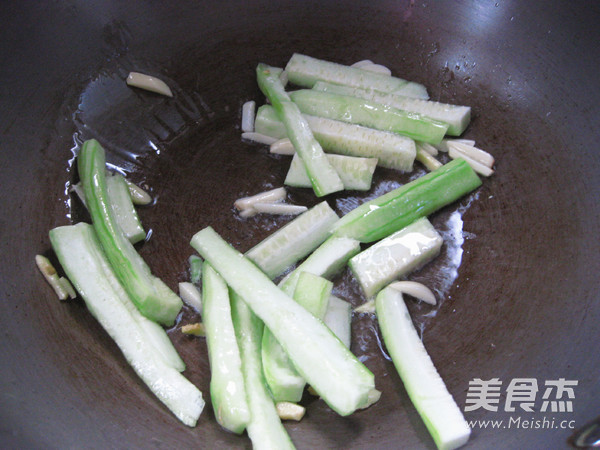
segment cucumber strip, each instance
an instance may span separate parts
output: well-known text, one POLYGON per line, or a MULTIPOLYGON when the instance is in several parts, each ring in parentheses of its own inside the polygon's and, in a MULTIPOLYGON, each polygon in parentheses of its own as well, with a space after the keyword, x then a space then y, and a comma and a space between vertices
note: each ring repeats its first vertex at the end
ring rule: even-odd
POLYGON ((435 443, 439 449, 454 449, 463 445, 468 441, 470 434, 470 429, 459 408, 452 397, 435 367, 415 329, 401 293, 391 288, 386 288, 379 293, 376 299, 376 311, 383 339, 394 364, 410 398, 425 424, 435 443))
MULTIPOLYGON (((262 346, 262 358, 265 377, 276 402, 282 401, 297 402, 301 400, 306 382, 298 373, 285 352, 271 332, 267 329, 263 333, 262 346)), ((323 278, 308 272, 301 272, 298 277, 293 299, 316 317, 322 320, 325 314, 333 286, 331 282, 323 278)))
POLYGON ((157 342, 169 342, 170 349, 176 353, 164 330, 156 324, 153 329, 147 325, 152 323, 139 313, 118 281, 102 249, 92 226, 83 222, 76 225, 59 227, 50 231, 51 243, 64 270, 85 302, 89 310, 119 347, 127 361, 152 392, 184 423, 189 426, 194 426, 204 406, 201 392, 172 366, 168 363, 163 350, 167 347, 161 347, 157 342), (149 334, 154 334, 157 339, 150 338, 149 334))
POLYGON ((283 124, 289 137, 301 159, 310 178, 315 194, 319 197, 338 191, 343 190, 343 184, 336 172, 328 161, 320 145, 315 139, 310 129, 296 104, 292 103, 281 82, 279 76, 282 70, 259 63, 256 69, 258 83, 261 90, 271 102, 283 124))
POLYGON ((180 282, 178 285, 180 298, 189 306, 193 308, 197 313, 202 313, 202 297, 201 293, 196 284, 189 282, 180 282))
POLYGON ((197 284, 201 282, 202 270, 203 262, 201 258, 196 255, 191 255, 188 260, 189 266, 190 276, 190 280, 193 284, 197 284))
POLYGON ((412 112, 408 112, 376 102, 355 97, 305 89, 291 92, 290 97, 302 113, 360 125, 376 129, 395 133, 433 144, 439 144, 442 140, 447 131, 448 125, 412 112))
POLYGON ((297 217, 248 251, 245 255, 251 260, 271 278, 277 277, 290 266, 306 256, 327 239, 331 228, 339 219, 337 215, 326 202, 322 202, 297 217))
MULTIPOLYGON (((416 154, 415 144, 413 140, 407 137, 358 125, 330 119, 308 115, 303 115, 312 131, 315 138, 326 152, 359 157, 377 157, 379 166, 410 172, 413 168, 413 164, 416 154)), ((256 118, 256 126, 262 133, 281 139, 285 138, 287 134, 283 125, 279 120, 275 111, 270 105, 264 105, 259 108, 256 118)))
POLYGON ((242 370, 242 363, 231 316, 231 310, 228 286, 209 264, 205 262, 203 266, 202 288, 204 294, 203 319, 211 371, 210 386, 211 399, 214 413, 218 423, 226 429, 238 434, 242 433, 250 419, 250 415, 242 370))
POLYGON ((231 300, 231 314, 242 363, 242 370, 250 415, 250 419, 247 426, 247 431, 254 449, 276 450, 294 449, 294 445, 281 422, 274 402, 267 388, 263 374, 260 349, 263 324, 240 297, 232 291, 231 300))
POLYGON ((78 158, 78 170, 85 193, 89 211, 99 240, 118 278, 133 301, 143 314, 150 319, 169 326, 173 324, 182 306, 182 300, 174 293, 158 278, 153 276, 149 268, 130 242, 126 238, 117 223, 107 194, 105 174, 105 155, 104 150, 96 140, 88 140, 83 145, 78 158))
POLYGON ((477 175, 463 159, 456 159, 429 173, 390 192, 363 204, 348 213, 335 224, 333 231, 335 235, 352 237, 363 242, 372 242, 383 238, 403 228, 421 217, 424 217, 449 204, 480 186, 482 182, 477 175))
POLYGON ((397 278, 404 276, 422 266, 437 256, 443 243, 443 239, 431 224, 428 219, 424 217, 414 222, 406 227, 376 243, 350 259, 349 266, 367 297, 372 297, 382 288, 397 278))
POLYGON ((361 88, 374 89, 384 92, 391 92, 425 99, 429 98, 425 86, 399 78, 372 72, 357 68, 318 59, 296 53, 291 58, 286 66, 285 70, 288 74, 288 78, 291 83, 301 86, 312 88, 317 81, 323 81, 361 88))
POLYGON ((324 324, 282 291, 256 266, 222 239, 212 228, 208 227, 196 233, 192 239, 191 244, 219 273, 233 290, 248 304, 253 311, 264 323, 287 353, 298 372, 319 394, 334 411, 343 416, 348 415, 367 403, 369 393, 374 387, 374 376, 343 344, 324 324))
POLYGON ((146 233, 143 228, 132 200, 127 183, 122 175, 118 174, 106 177, 106 187, 109 200, 115 214, 115 218, 123 232, 129 241, 134 244, 145 239, 146 233))
POLYGON ((295 290, 298 278, 302 272, 308 272, 327 279, 332 277, 338 273, 347 263, 350 258, 360 252, 360 242, 352 238, 334 236, 329 238, 312 253, 295 269, 280 281, 279 286, 288 296, 292 296, 295 290))
POLYGON ((344 95, 356 97, 387 105, 406 111, 417 113, 421 115, 448 124, 447 134, 453 136, 459 136, 464 132, 470 121, 471 113, 471 107, 448 104, 433 101, 420 99, 394 94, 379 92, 375 90, 367 88, 365 89, 339 85, 318 81, 312 89, 335 94, 344 95))
POLYGON ((329 300, 328 307, 323 320, 330 330, 343 342, 346 347, 350 348, 351 342, 351 329, 352 307, 350 303, 332 295, 329 300))
MULTIPOLYGON (((341 155, 329 154, 327 158, 338 174, 344 185, 344 190, 354 190, 365 191, 370 189, 372 181, 373 174, 377 165, 377 158, 361 158, 341 155)), ((299 157, 296 153, 292 159, 284 184, 295 187, 311 187, 310 180, 299 157)))

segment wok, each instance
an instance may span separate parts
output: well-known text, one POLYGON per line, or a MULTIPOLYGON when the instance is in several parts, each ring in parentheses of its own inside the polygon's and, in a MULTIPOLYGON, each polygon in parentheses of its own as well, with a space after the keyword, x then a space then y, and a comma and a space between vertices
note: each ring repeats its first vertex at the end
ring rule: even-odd
MULTIPOLYGON (((347 64, 366 58, 390 67, 396 75, 425 84, 434 100, 473 106, 473 120, 465 135, 495 156, 497 172, 485 182, 463 217, 462 263, 434 318, 424 306, 410 306, 422 327, 425 345, 461 409, 466 405, 470 380, 498 378, 503 384, 497 412, 481 408, 465 413, 467 420, 554 420, 555 427, 475 427, 467 448, 565 448, 574 429, 600 414, 600 367, 599 238, 600 157, 597 150, 600 91, 597 77, 600 7, 596 2, 522 2, 320 1, 290 2, 118 1, 2 2, 0 89, 1 252, 0 441, 5 448, 250 448, 249 440, 221 430, 208 404, 195 429, 183 426, 155 399, 127 365, 120 352, 79 301, 59 303, 34 266, 34 254, 51 254, 47 230, 86 216, 65 189, 76 176, 69 167, 76 138, 96 137, 107 147, 110 162, 128 171, 133 180, 149 186, 158 202, 141 210, 143 223, 154 235, 139 249, 154 271, 172 287, 185 279, 192 233, 211 224, 243 252, 282 223, 284 219, 239 220, 231 209, 234 198, 280 184, 287 168, 283 159, 269 156, 264 148, 239 141, 240 107, 245 100, 263 101, 252 72, 259 61, 282 67, 294 51, 347 64), (546 380, 577 380, 571 412, 540 411, 546 380), (161 76, 175 91, 174 101, 124 87, 123 80, 130 69, 161 76), (512 380, 535 379, 539 387, 534 411, 506 411, 506 389, 512 380)), ((433 443, 394 370, 377 346, 375 322, 367 317, 355 317, 353 348, 374 372, 383 396, 379 403, 346 419, 337 416, 320 401, 308 397, 306 419, 285 425, 298 448, 433 448, 433 443)), ((209 371, 204 340, 184 337, 176 329, 170 334, 188 365, 187 376, 208 396, 209 371)), ((291 201, 313 205, 316 200, 304 190, 292 190, 291 201)), ((344 278, 348 300, 361 302, 356 285, 344 278)), ((415 276, 425 281, 435 278, 435 264, 415 276)), ((455 204, 431 218, 443 225, 455 204)), ((407 178, 383 170, 375 181, 407 178)), ((181 322, 195 320, 187 309, 181 322)))

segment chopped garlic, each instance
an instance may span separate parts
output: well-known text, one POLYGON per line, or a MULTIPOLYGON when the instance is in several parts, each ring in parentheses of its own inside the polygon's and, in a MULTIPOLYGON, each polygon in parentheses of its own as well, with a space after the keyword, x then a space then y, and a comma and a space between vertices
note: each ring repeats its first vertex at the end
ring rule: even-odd
POLYGON ((435 296, 431 290, 426 286, 420 283, 412 281, 400 281, 389 284, 389 287, 393 288, 402 293, 410 295, 424 302, 432 305, 436 305, 436 300, 435 296))
POLYGON ((205 336, 205 328, 203 323, 194 323, 196 324, 191 324, 185 325, 181 327, 181 332, 185 334, 199 336, 205 336))
POLYGON ((167 96, 172 97, 173 95, 171 89, 161 80, 155 77, 137 72, 130 72, 127 78, 127 83, 128 85, 136 87, 167 96))
POLYGON ((300 421, 304 416, 306 411, 304 407, 298 404, 284 401, 285 402, 278 402, 276 405, 277 412, 281 420, 291 420, 300 421))

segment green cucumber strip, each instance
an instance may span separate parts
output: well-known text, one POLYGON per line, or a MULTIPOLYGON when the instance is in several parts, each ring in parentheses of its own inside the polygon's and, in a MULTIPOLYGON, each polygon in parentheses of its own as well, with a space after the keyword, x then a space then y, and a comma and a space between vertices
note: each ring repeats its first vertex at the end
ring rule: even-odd
POLYGON ((208 227, 196 233, 192 239, 191 244, 205 260, 209 262, 228 284, 250 307, 275 337, 288 355, 298 372, 319 394, 332 409, 342 416, 350 414, 368 402, 368 393, 374 388, 374 376, 343 344, 324 324, 282 291, 251 261, 238 252, 219 236, 212 228, 208 227))
POLYGON ((470 434, 470 429, 461 412, 448 390, 430 358, 414 326, 401 293, 393 288, 385 288, 378 295, 376 299, 376 310, 380 329, 387 349, 410 398, 425 424, 435 443, 439 449, 454 449, 463 445, 468 441, 470 434))
POLYGON ((317 81, 323 81, 355 87, 395 93, 410 96, 427 99, 429 98, 425 86, 399 78, 344 65, 318 59, 296 53, 291 58, 286 66, 285 70, 291 83, 301 86, 312 88, 317 81))
POLYGON ((428 100, 419 99, 395 94, 378 92, 377 90, 350 87, 324 82, 317 82, 312 89, 335 94, 357 97, 383 104, 402 110, 417 113, 421 115, 448 124, 447 134, 453 136, 459 136, 464 132, 470 121, 471 113, 471 108, 467 106, 454 105, 428 100))
POLYGON ((243 432, 250 419, 250 414, 242 370, 242 362, 231 316, 231 310, 228 286, 212 267, 208 263, 204 263, 202 280, 203 302, 203 312, 202 316, 206 335, 206 340, 211 371, 210 386, 211 399, 214 413, 218 423, 226 429, 238 434, 243 432))
POLYGON ((278 276, 289 267, 310 253, 329 237, 331 227, 340 219, 326 202, 322 202, 301 214, 248 251, 245 255, 252 261, 272 279, 278 276))
MULTIPOLYGON (((304 391, 305 381, 298 373, 285 352, 271 332, 267 329, 263 333, 262 346, 262 358, 265 377, 276 402, 284 401, 297 402, 301 400, 304 391)), ((316 317, 322 320, 325 314, 333 286, 331 282, 323 278, 308 272, 301 272, 298 277, 293 299, 316 317)))
POLYGON ((350 303, 339 298, 331 294, 327 309, 323 321, 334 334, 343 342, 346 347, 350 348, 351 342, 351 329, 352 307, 350 303))
POLYGON ((133 244, 145 240, 146 234, 143 228, 131 198, 126 180, 121 174, 115 174, 106 177, 106 187, 109 200, 115 214, 115 218, 127 239, 133 244))
POLYGON ((302 113, 360 125, 384 131, 396 133, 414 139, 434 144, 439 144, 446 134, 448 125, 415 113, 405 111, 380 103, 355 97, 305 89, 290 93, 290 97, 302 113))
POLYGON ((303 272, 307 272, 328 279, 339 273, 346 265, 349 259, 360 252, 360 242, 354 239, 343 237, 331 236, 312 253, 297 267, 279 282, 279 288, 289 296, 293 296, 299 276, 303 272))
POLYGON ((201 282, 202 278, 202 272, 203 260, 196 255, 191 255, 188 260, 189 266, 190 276, 190 280, 193 284, 197 284, 201 282))
MULTIPOLYGON (((335 120, 308 115, 303 115, 312 131, 315 138, 321 145, 325 152, 358 157, 378 158, 378 166, 409 172, 413 170, 413 164, 416 155, 415 142, 410 138, 393 133, 335 120)), ((259 108, 254 125, 262 133, 280 139, 287 137, 285 128, 279 119, 274 109, 269 105, 264 105, 259 108)))
POLYGON ((284 126, 292 144, 301 158, 312 184, 315 194, 319 197, 338 191, 343 190, 343 184, 336 172, 328 161, 320 145, 315 139, 306 121, 295 104, 289 98, 280 79, 281 69, 268 66, 264 64, 259 64, 256 69, 258 83, 261 90, 271 102, 284 126))
POLYGON ((456 159, 429 173, 371 201, 364 203, 341 218, 334 226, 333 232, 335 235, 351 237, 362 242, 372 242, 383 238, 403 228, 418 219, 426 216, 451 203, 480 186, 482 182, 477 175, 463 159, 456 159))
MULTIPOLYGON (((377 158, 362 158, 340 155, 328 154, 327 158, 338 174, 344 185, 344 190, 354 190, 365 191, 371 188, 373 174, 377 165, 377 158)), ((310 180, 298 155, 294 153, 284 184, 295 187, 311 187, 310 180)))
POLYGON ((263 331, 263 324, 241 298, 231 291, 231 314, 242 363, 242 370, 250 415, 250 419, 247 426, 247 431, 254 449, 272 450, 277 449, 293 449, 294 445, 282 424, 272 397, 267 388, 263 373, 261 357, 261 339, 263 331))
POLYGON ((153 320, 168 326, 174 324, 177 315, 182 307, 182 301, 169 287, 156 277, 152 275, 151 270, 124 235, 117 223, 107 193, 105 171, 105 151, 96 140, 88 140, 83 145, 78 158, 78 170, 84 190, 89 211, 99 240, 119 280, 143 315, 153 320))
POLYGON ((157 327, 167 339, 166 334, 157 324, 154 330, 141 324, 149 322, 132 305, 125 291, 118 281, 102 249, 92 226, 83 222, 76 225, 59 227, 50 231, 50 242, 65 272, 85 302, 88 309, 119 347, 127 361, 152 392, 186 425, 194 426, 204 406, 201 392, 172 366, 168 363, 164 352, 156 345, 162 338, 155 339, 149 338, 149 333, 158 333, 157 327))
POLYGON ((355 276, 367 298, 374 296, 382 288, 396 279, 404 276, 429 262, 438 255, 444 240, 431 224, 427 218, 423 217, 371 246, 349 260, 349 266, 355 276))

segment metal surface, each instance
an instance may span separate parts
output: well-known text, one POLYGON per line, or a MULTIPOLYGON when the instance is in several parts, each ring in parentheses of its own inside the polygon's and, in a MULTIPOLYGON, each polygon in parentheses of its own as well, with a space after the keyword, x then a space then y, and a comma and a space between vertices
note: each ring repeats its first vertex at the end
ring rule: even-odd
MULTIPOLYGON (((142 220, 153 236, 140 250, 156 273, 172 287, 185 279, 190 236, 205 225, 212 225, 241 250, 247 250, 282 222, 261 218, 241 222, 230 209, 235 198, 282 182, 287 165, 261 148, 239 142, 240 105, 251 98, 263 103, 252 72, 258 61, 283 66, 294 51, 349 64, 365 58, 389 66, 396 75, 426 84, 433 99, 473 106, 473 122, 465 134, 496 157, 498 172, 485 183, 463 216, 464 252, 457 276, 434 317, 424 320, 424 342, 459 406, 464 409, 470 380, 499 378, 506 385, 516 378, 535 379, 539 385, 535 411, 505 411, 505 393, 496 412, 481 408, 464 414, 468 420, 554 420, 555 428, 475 428, 467 448, 565 448, 572 431, 598 415, 600 392, 600 305, 598 301, 600 159, 597 149, 600 90, 597 78, 600 8, 597 2, 213 2, 100 2, 3 3, 0 7, 0 182, 0 277, 2 336, 0 352, 0 445, 23 448, 250 448, 250 440, 221 431, 208 405, 195 429, 183 427, 141 383, 81 301, 58 303, 33 264, 35 253, 51 254, 47 231, 70 221, 65 187, 74 175, 69 168, 74 135, 99 138, 109 151, 111 162, 131 171, 133 180, 149 184, 158 203, 141 211, 142 220), (545 380, 577 380, 572 412, 540 412, 545 380), (174 102, 131 90, 123 82, 129 69, 163 77, 175 91, 174 102)), ((433 448, 433 443, 390 364, 378 350, 373 320, 356 317, 354 349, 364 356, 384 394, 378 405, 347 418, 338 417, 321 402, 307 397, 308 414, 301 423, 285 424, 298 448, 433 448)), ((185 338, 176 330, 171 334, 188 366, 187 376, 208 396, 209 371, 204 341, 185 338)), ((350 301, 361 302, 355 284, 343 278, 350 301)), ((316 202, 307 192, 293 191, 292 200, 302 203, 316 202)), ((384 170, 375 179, 381 184, 397 176, 384 170)), ((433 217, 434 224, 444 224, 451 208, 433 217)), ((435 276, 433 266, 419 275, 424 280, 435 276)), ((427 310, 412 308, 421 319, 427 310)), ((73 215, 85 217, 74 205, 73 215)))

